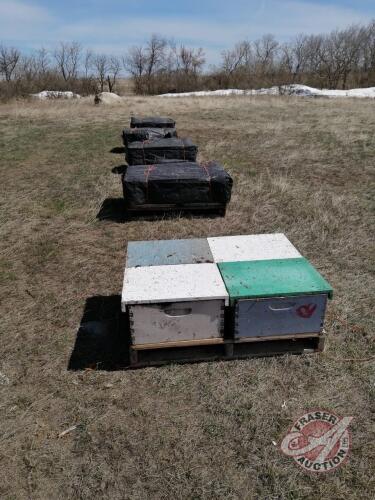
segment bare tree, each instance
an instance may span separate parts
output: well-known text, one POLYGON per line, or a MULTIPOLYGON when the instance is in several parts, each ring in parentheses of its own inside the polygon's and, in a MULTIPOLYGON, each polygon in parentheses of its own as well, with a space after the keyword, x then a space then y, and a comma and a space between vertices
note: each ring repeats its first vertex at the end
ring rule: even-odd
POLYGON ((83 64, 85 77, 87 79, 89 76, 91 68, 92 70, 93 64, 94 54, 92 50, 91 49, 87 49, 85 52, 83 60, 83 64))
POLYGON ((190 49, 183 45, 182 44, 177 52, 176 50, 176 70, 181 71, 187 75, 191 74, 196 75, 205 63, 205 56, 204 52, 202 48, 196 49, 190 49))
POLYGON ((163 70, 165 70, 168 65, 167 43, 166 39, 155 34, 153 34, 144 46, 134 46, 129 50, 127 54, 123 59, 124 68, 133 76, 135 85, 136 92, 141 93, 145 92, 152 93, 153 90, 154 76, 163 70))
POLYGON ((115 56, 111 56, 109 60, 108 67, 107 81, 109 90, 109 92, 113 92, 115 88, 116 82, 121 69, 121 64, 119 58, 115 56))
POLYGON ((10 83, 12 76, 21 57, 21 53, 18 49, 11 47, 9 48, 3 45, 0 45, 0 73, 3 74, 6 81, 10 83))
POLYGON ((362 77, 360 80, 366 82, 367 85, 375 85, 375 19, 365 28, 365 30, 362 34, 363 40, 360 58, 360 66, 358 69, 358 73, 360 73, 362 77))
POLYGON ((166 58, 166 51, 167 43, 166 39, 158 35, 153 34, 150 39, 146 44, 145 53, 146 51, 146 73, 149 78, 156 72, 162 68, 166 58))
POLYGON ((109 69, 109 66, 110 62, 108 56, 104 54, 99 54, 94 56, 93 60, 93 64, 96 71, 96 77, 99 83, 101 93, 102 91, 103 93, 106 80, 107 73, 109 69))
POLYGON ((307 37, 306 43, 307 59, 306 66, 305 77, 310 77, 313 81, 318 83, 321 87, 323 84, 323 76, 321 70, 321 65, 320 56, 319 56, 323 42, 323 35, 311 35, 307 37))
POLYGON ((46 74, 49 69, 50 64, 50 60, 48 51, 43 47, 41 49, 37 50, 35 57, 35 65, 36 63, 38 73, 42 74, 42 75, 46 74))
POLYGON ((222 60, 223 58, 222 67, 223 71, 228 75, 232 75, 238 69, 245 66, 249 66, 251 58, 252 52, 251 43, 247 41, 243 41, 235 45, 236 46, 231 50, 227 50, 222 52, 222 60))
POLYGON ((145 74, 147 59, 147 57, 144 46, 134 46, 129 49, 127 54, 122 58, 123 68, 132 76, 134 84, 134 89, 136 93, 141 94, 144 92, 143 83, 143 78, 145 74))
POLYGON ((33 82, 37 80, 40 76, 38 64, 37 57, 33 55, 29 56, 22 55, 16 69, 16 78, 19 80, 25 79, 28 82, 33 82))
POLYGON ((373 20, 367 28, 367 37, 366 35, 367 43, 365 49, 367 50, 368 60, 368 66, 371 70, 375 71, 375 20, 373 20))
POLYGON ((320 70, 327 81, 329 88, 336 89, 341 81, 342 88, 346 88, 347 79, 350 73, 359 62, 360 51, 363 41, 362 33, 363 28, 352 26, 344 30, 336 30, 324 37, 318 53, 320 61, 320 70))
POLYGON ((358 67, 363 47, 367 42, 367 33, 365 28, 357 25, 354 25, 343 31, 344 45, 344 50, 342 56, 341 72, 342 86, 343 89, 347 88, 347 81, 350 74, 355 71, 358 67))
POLYGON ((308 48, 308 39, 309 38, 302 34, 297 36, 293 42, 285 44, 281 47, 282 53, 283 54, 282 63, 287 70, 290 76, 291 83, 295 83, 299 78, 300 75, 305 71, 309 55, 308 48))
POLYGON ((81 45, 76 42, 66 43, 61 41, 59 47, 55 50, 53 55, 56 61, 59 70, 63 78, 66 82, 77 78, 81 55, 81 45))
POLYGON ((279 43, 272 34, 268 34, 259 39, 254 42, 255 53, 257 58, 257 62, 264 68, 271 65, 275 58, 279 45, 279 43))
POLYGON ((162 67, 160 68, 155 77, 157 81, 155 84, 159 91, 174 92, 181 92, 189 90, 195 90, 198 85, 198 80, 205 61, 205 55, 202 48, 190 48, 184 45, 177 46, 172 42, 170 42, 166 51, 162 67))
POLYGON ((129 50, 126 56, 124 56, 122 60, 124 69, 130 73, 133 77, 138 78, 142 77, 145 73, 147 58, 144 47, 142 46, 132 46, 129 50))

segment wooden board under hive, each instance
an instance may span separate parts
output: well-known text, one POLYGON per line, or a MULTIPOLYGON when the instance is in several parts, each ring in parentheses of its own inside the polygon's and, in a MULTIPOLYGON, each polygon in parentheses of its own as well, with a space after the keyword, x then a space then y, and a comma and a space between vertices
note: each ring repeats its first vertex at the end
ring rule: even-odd
POLYGON ((130 347, 130 368, 140 368, 150 366, 158 366, 173 363, 187 363, 217 361, 223 361, 290 354, 299 355, 303 354, 307 355, 322 351, 324 346, 324 335, 308 335, 295 338, 288 338, 288 337, 269 339, 254 339, 250 342, 240 342, 221 339, 209 341, 182 342, 155 345, 143 345, 139 346, 135 345, 130 347))

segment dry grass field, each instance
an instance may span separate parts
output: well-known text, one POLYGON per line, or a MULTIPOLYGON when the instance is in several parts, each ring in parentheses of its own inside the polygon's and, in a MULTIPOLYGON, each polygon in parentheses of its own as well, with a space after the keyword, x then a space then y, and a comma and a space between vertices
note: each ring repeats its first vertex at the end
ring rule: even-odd
POLYGON ((0 106, 1 229, 0 282, 1 286, 0 360, 0 499, 193 499, 208 498, 245 499, 374 499, 375 483, 374 259, 374 224, 375 102, 364 100, 319 100, 259 97, 170 99, 129 97, 121 105, 96 107, 90 101, 38 103, 16 102, 0 106), (322 354, 168 366, 126 371, 126 352, 119 319, 120 298, 126 243, 131 240, 177 238, 282 231, 331 283, 335 293, 327 313, 325 350, 322 354), (184 217, 125 222, 116 208, 121 208, 120 172, 124 157, 110 150, 121 147, 120 132, 132 114, 167 114, 176 117, 180 134, 192 137, 200 145, 200 159, 219 159, 234 176, 234 192, 225 219, 184 217), (319 407, 356 418, 352 425, 353 444, 349 462, 332 474, 318 476, 305 473, 275 447, 293 421, 307 409, 319 407))

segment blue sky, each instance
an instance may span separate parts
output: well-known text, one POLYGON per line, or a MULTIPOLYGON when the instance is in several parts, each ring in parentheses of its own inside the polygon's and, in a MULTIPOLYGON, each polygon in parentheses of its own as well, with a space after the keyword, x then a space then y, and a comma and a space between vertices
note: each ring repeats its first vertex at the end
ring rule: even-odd
POLYGON ((208 62, 216 63, 222 50, 231 46, 241 39, 253 40, 266 33, 272 33, 282 42, 299 33, 321 33, 353 23, 366 23, 375 17, 375 0, 233 0, 81 0, 0 0, 0 41, 28 50, 44 46, 50 49, 60 41, 76 40, 98 52, 123 54, 129 46, 141 43, 152 33, 158 33, 176 41, 205 49, 208 62))

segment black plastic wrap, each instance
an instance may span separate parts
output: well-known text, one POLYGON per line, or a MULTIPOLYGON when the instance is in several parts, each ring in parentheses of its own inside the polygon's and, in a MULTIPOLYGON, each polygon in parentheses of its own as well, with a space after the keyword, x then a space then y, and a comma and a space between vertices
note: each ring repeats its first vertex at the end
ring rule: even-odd
POLYGON ((175 128, 175 122, 172 118, 159 116, 153 116, 149 117, 131 117, 130 126, 132 128, 175 128))
POLYGON ((128 207, 137 207, 150 204, 159 205, 167 204, 180 205, 187 205, 195 203, 215 203, 226 204, 230 200, 233 181, 230 175, 217 163, 213 161, 202 164, 191 162, 148 165, 137 165, 128 167, 122 178, 125 202, 128 207))
POLYGON ((138 141, 155 140, 167 138, 177 137, 177 132, 175 128, 125 128, 122 133, 123 144, 127 147, 131 143, 138 141))
POLYGON ((145 165, 162 163, 165 159, 184 160, 192 162, 196 162, 197 150, 197 146, 193 144, 191 140, 187 138, 178 138, 174 137, 163 139, 130 143, 126 149, 126 159, 129 165, 145 165))

